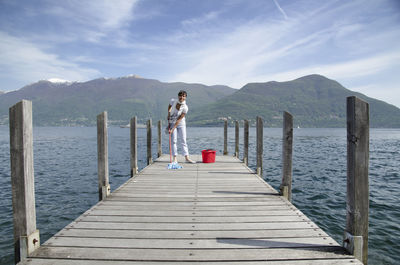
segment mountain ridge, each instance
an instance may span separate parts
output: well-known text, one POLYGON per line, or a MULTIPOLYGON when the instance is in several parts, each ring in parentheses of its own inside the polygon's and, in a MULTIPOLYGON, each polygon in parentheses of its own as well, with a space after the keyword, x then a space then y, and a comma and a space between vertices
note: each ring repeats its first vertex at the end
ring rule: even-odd
POLYGON ((165 118, 168 104, 170 99, 177 96, 178 91, 183 89, 187 91, 189 95, 188 102, 190 106, 195 107, 214 101, 234 92, 235 90, 227 86, 206 86, 201 84, 171 83, 164 83, 154 79, 147 79, 131 76, 116 78, 100 78, 84 82, 58 83, 42 80, 24 87, 18 90, 9 92, 0 96, 0 124, 8 124, 8 108, 22 99, 32 100, 33 104, 33 122, 37 125, 78 125, 96 125, 96 116, 104 110, 108 111, 109 121, 113 124, 126 124, 133 115, 137 115, 140 122, 151 117, 155 119, 165 118))
POLYGON ((338 82, 319 75, 309 75, 289 81, 281 82, 274 81, 253 83, 249 83, 238 90, 222 85, 208 86, 196 83, 173 82, 169 83, 133 76, 114 78, 100 78, 84 82, 54 83, 42 80, 33 84, 28 85, 16 91, 0 94, 0 124, 8 124, 8 108, 22 99, 27 99, 33 102, 34 125, 61 126, 92 126, 96 124, 96 115, 107 110, 110 124, 119 125, 126 124, 132 116, 136 115, 141 124, 151 117, 154 120, 165 119, 167 106, 171 97, 175 99, 178 91, 182 89, 188 92, 188 105, 190 109, 186 119, 189 126, 220 126, 225 118, 230 121, 247 119, 253 125, 256 116, 263 116, 265 127, 280 127, 282 123, 282 111, 288 111, 293 115, 295 126, 306 127, 346 127, 346 96, 356 96, 370 103, 370 120, 371 127, 385 127, 400 128, 400 109, 394 106, 350 90, 344 87, 338 82))
POLYGON ((294 117, 294 122, 296 126, 303 127, 346 127, 346 97, 351 96, 356 96, 370 103, 371 127, 400 127, 400 109, 385 102, 368 97, 360 93, 349 90, 342 86, 339 82, 327 78, 323 76, 314 74, 302 77, 289 81, 281 82, 271 81, 263 83, 249 83, 234 93, 226 97, 222 100, 217 101, 204 107, 205 111, 196 113, 192 118, 195 121, 193 125, 200 126, 209 126, 216 125, 221 118, 230 116, 232 119, 240 120, 247 119, 254 125, 256 116, 263 116, 266 127, 279 127, 282 123, 282 115, 283 111, 289 111, 294 117), (218 109, 223 110, 217 115, 215 115, 218 109))

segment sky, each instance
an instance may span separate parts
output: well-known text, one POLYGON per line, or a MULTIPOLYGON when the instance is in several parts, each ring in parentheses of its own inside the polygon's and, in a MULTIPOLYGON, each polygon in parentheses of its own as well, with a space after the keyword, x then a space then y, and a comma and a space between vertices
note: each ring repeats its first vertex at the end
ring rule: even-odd
POLYGON ((400 0, 172 0, 0 0, 0 91, 11 91, 41 80, 58 79, 72 81, 86 81, 102 77, 111 78, 134 75, 166 82, 176 82, 201 83, 207 85, 226 85, 238 89, 250 82, 288 81, 310 74, 320 74, 337 81, 347 88, 400 107, 400 0))

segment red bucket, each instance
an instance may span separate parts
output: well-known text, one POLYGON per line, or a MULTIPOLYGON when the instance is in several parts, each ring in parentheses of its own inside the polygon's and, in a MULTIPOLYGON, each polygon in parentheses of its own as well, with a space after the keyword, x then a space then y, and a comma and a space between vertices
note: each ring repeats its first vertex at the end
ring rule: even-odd
POLYGON ((214 163, 215 161, 216 154, 216 150, 208 149, 206 150, 202 150, 202 162, 205 163, 214 163))

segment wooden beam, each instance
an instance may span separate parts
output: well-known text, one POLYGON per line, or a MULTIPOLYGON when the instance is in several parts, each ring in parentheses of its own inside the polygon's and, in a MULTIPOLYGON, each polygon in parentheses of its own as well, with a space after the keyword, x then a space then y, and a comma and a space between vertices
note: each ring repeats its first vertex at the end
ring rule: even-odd
POLYGON ((293 142, 293 117, 289 112, 284 112, 283 117, 283 128, 282 151, 282 182, 280 188, 281 195, 285 196, 291 202, 292 188, 292 156, 293 148, 292 150, 293 142), (286 186, 287 193, 284 192, 286 186))
POLYGON ((107 112, 105 111, 97 116, 97 139, 98 161, 98 179, 99 199, 100 201, 106 198, 110 193, 109 177, 108 158, 108 141, 107 122, 108 118, 107 117, 107 112))
POLYGON ((249 139, 249 124, 248 120, 244 120, 244 137, 243 158, 243 162, 244 162, 247 167, 248 165, 248 157, 249 139))
POLYGON ((137 118, 135 115, 130 121, 130 143, 131 157, 130 162, 131 160, 131 177, 132 177, 138 173, 138 165, 137 146, 137 118))
POLYGON ((14 233, 15 264, 22 260, 39 247, 40 243, 39 232, 36 227, 35 197, 34 188, 34 175, 33 152, 32 115, 32 101, 23 100, 9 108, 10 140, 11 179, 12 189, 12 199, 13 211, 14 233))
POLYGON ((157 153, 159 158, 160 156, 161 158, 162 152, 162 122, 160 119, 158 122, 158 153, 157 153))
POLYGON ((225 120, 224 125, 224 148, 223 155, 228 155, 227 147, 228 129, 228 122, 229 121, 225 120))
POLYGON ((256 129, 256 142, 257 140, 256 147, 257 163, 256 165, 257 171, 256 171, 259 176, 262 176, 263 164, 263 121, 261 117, 257 116, 256 129))
POLYGON ((239 158, 239 122, 237 121, 235 121, 235 157, 239 158))
POLYGON ((152 154, 152 119, 150 118, 147 123, 147 165, 149 165, 153 163, 152 154))
POLYGON ((368 261, 368 235, 369 195, 369 181, 368 177, 369 157, 369 104, 354 96, 347 98, 347 202, 346 231, 348 236, 345 239, 344 246, 366 265, 368 261))

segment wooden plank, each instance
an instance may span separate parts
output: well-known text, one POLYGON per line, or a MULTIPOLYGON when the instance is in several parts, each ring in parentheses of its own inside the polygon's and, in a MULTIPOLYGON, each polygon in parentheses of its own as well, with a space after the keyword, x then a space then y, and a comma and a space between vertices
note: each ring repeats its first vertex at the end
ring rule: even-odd
POLYGON ((31 257, 71 259, 97 259, 119 261, 127 260, 146 261, 204 261, 241 261, 280 260, 287 261, 285 260, 310 259, 327 259, 331 258, 336 259, 342 258, 345 259, 349 258, 344 249, 339 247, 305 248, 292 248, 289 252, 287 248, 253 249, 221 249, 213 250, 191 249, 160 249, 114 248, 92 248, 70 247, 56 247, 42 246, 40 251, 35 251, 31 257))
POLYGON ((236 216, 234 217, 241 216, 262 216, 267 215, 271 216, 276 215, 296 215, 296 210, 280 209, 282 210, 271 210, 266 213, 266 211, 262 212, 258 211, 198 211, 194 210, 188 211, 132 211, 122 210, 118 211, 112 210, 97 210, 95 209, 85 214, 90 215, 100 215, 107 216, 111 215, 130 216, 236 216))
POLYGON ((289 205, 281 200, 258 201, 254 202, 248 201, 240 202, 242 201, 232 202, 212 202, 194 201, 194 200, 183 202, 169 201, 165 201, 159 204, 156 202, 146 201, 142 202, 138 201, 129 201, 131 202, 123 201, 111 200, 107 203, 102 205, 98 205, 99 208, 104 207, 104 208, 121 207, 146 207, 144 206, 153 207, 164 207, 168 208, 175 207, 186 207, 191 206, 195 203, 201 209, 217 210, 238 208, 240 210, 250 210, 253 206, 255 210, 259 210, 263 207, 273 207, 277 206, 286 207, 294 207, 293 205, 289 205))
POLYGON ((214 231, 186 231, 174 230, 170 231, 136 230, 100 229, 102 230, 90 229, 64 229, 55 235, 57 237, 77 237, 100 238, 105 238, 109 237, 116 238, 143 238, 147 239, 156 238, 182 239, 184 238, 188 239, 209 238, 284 238, 293 237, 297 238, 302 237, 329 237, 322 229, 298 229, 268 230, 236 230, 214 231))
MULTIPOLYGON (((191 262, 183 261, 185 262, 175 261, 171 262, 159 261, 118 261, 118 265, 228 265, 226 264, 233 265, 340 265, 356 265, 361 264, 358 260, 352 259, 319 259, 317 260, 294 260, 290 261, 286 260, 270 261, 262 260, 264 261, 241 261, 217 262, 213 261, 209 262, 197 262, 195 261, 191 262)), ((117 261, 103 260, 98 259, 94 260, 80 260, 76 259, 72 260, 64 259, 44 259, 36 258, 34 259, 29 259, 27 262, 20 263, 22 265, 28 264, 35 265, 72 265, 70 264, 79 265, 115 265, 117 261)))
POLYGON ((194 231, 205 230, 209 231, 240 230, 263 230, 282 229, 283 227, 286 229, 306 229, 319 228, 315 224, 304 222, 272 222, 268 223, 264 222, 235 223, 134 223, 112 222, 87 222, 82 221, 78 222, 73 222, 65 228, 103 229, 123 229, 132 230, 136 229, 149 230, 160 230, 165 231, 169 230, 194 231))
POLYGON ((86 215, 81 218, 77 219, 80 221, 91 222, 113 222, 144 223, 189 223, 187 222, 196 223, 246 223, 269 222, 309 222, 310 220, 304 216, 292 215, 266 216, 268 215, 262 216, 217 216, 211 217, 197 216, 194 218, 191 216, 117 216, 113 215, 113 216, 86 215))
POLYGON ((297 248, 316 247, 339 246, 333 239, 326 237, 312 237, 290 238, 259 238, 255 239, 251 238, 225 238, 203 239, 163 239, 159 238, 155 239, 115 238, 95 238, 97 239, 81 237, 53 237, 46 242, 43 246, 51 246, 66 247, 70 246, 75 247, 86 247, 93 248, 97 247, 108 248, 128 248, 157 249, 232 249, 255 248, 261 249, 268 248, 297 248))
POLYGON ((246 205, 242 206, 238 205, 224 206, 216 207, 218 206, 196 206, 198 205, 193 203, 187 206, 165 205, 159 205, 155 204, 151 205, 131 205, 127 206, 123 205, 102 205, 96 208, 96 210, 107 210, 105 211, 114 210, 126 210, 133 211, 154 210, 158 210, 162 209, 164 210, 187 211, 194 210, 193 206, 198 211, 240 211, 245 213, 247 211, 265 211, 273 209, 277 210, 287 206, 287 205, 281 202, 276 202, 266 205, 255 205, 257 206, 250 205, 246 205))

